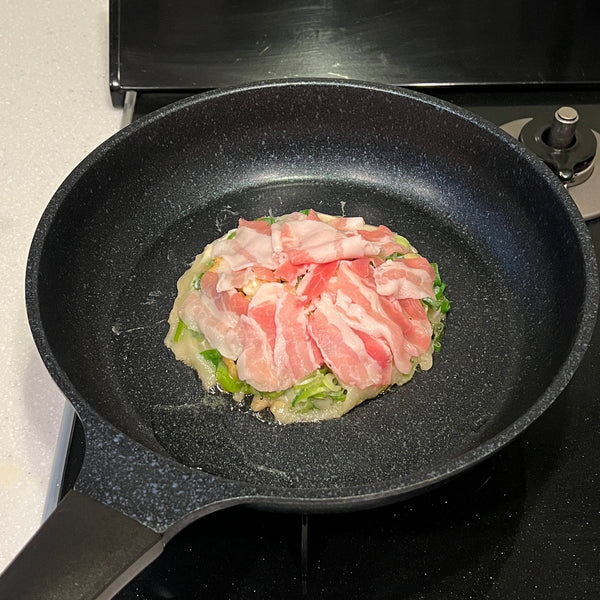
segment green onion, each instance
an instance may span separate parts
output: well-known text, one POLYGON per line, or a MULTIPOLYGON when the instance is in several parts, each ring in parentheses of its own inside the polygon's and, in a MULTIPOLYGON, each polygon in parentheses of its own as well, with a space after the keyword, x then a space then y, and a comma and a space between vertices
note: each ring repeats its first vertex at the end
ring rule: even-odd
POLYGON ((193 289, 198 290, 202 289, 201 288, 201 280, 205 272, 201 272, 203 273, 198 274, 193 280, 191 285, 193 289))
POLYGON ((201 282, 202 278, 206 272, 207 271, 214 265, 214 259, 211 259, 206 265, 206 269, 202 272, 195 276, 193 280, 192 281, 191 287, 196 290, 200 290, 201 288, 201 282))
POLYGON ((173 339, 174 342, 178 342, 183 332, 183 331, 187 329, 187 327, 181 318, 179 320, 173 339))
MULTIPOLYGON (((422 299, 423 304, 435 311, 445 315, 449 310, 451 305, 444 293, 447 286, 441 280, 437 263, 430 263, 435 273, 435 277, 433 287, 435 298, 426 298, 422 299)), ((433 346, 435 353, 441 349, 441 340, 444 329, 444 322, 440 321, 432 324, 433 336, 433 346)))
POLYGON ((447 313, 451 305, 449 301, 444 294, 447 285, 441 281, 438 266, 436 263, 430 263, 435 273, 435 277, 433 285, 433 290, 436 298, 426 298, 422 299, 423 303, 435 311, 439 311, 443 314, 447 313))
POLYGON ((257 221, 265 221, 267 224, 272 225, 276 220, 276 218, 271 216, 263 216, 265 217, 261 217, 254 220, 257 221))
POLYGON ((403 257, 403 253, 397 252, 395 252, 385 257, 384 260, 394 260, 398 258, 402 258, 403 257))
POLYGON ((203 357, 214 365, 215 369, 218 367, 219 362, 222 362, 222 356, 220 352, 216 349, 210 349, 199 352, 203 357))
POLYGON ((444 322, 438 322, 432 325, 433 333, 433 339, 432 341, 434 352, 439 352, 441 349, 441 338, 443 334, 444 328, 444 322))
POLYGON ((200 355, 212 364, 215 368, 215 375, 218 383, 222 390, 227 392, 234 393, 242 392, 245 394, 249 394, 252 390, 250 386, 231 375, 224 361, 220 352, 216 349, 209 349, 200 352, 200 355))
POLYGON ((325 366, 311 374, 299 383, 293 386, 295 393, 294 399, 292 401, 292 407, 301 412, 306 412, 318 407, 314 404, 319 400, 343 401, 346 395, 346 391, 339 383, 332 372, 325 366))
POLYGON ((232 376, 224 362, 221 360, 217 365, 215 374, 218 382, 221 389, 227 392, 234 393, 242 392, 245 394, 251 393, 251 389, 249 385, 232 376))
POLYGON ((439 309, 444 315, 450 308, 450 303, 444 294, 446 288, 446 284, 442 282, 440 277, 439 270, 437 263, 430 263, 435 273, 435 277, 434 281, 433 288, 436 298, 439 303, 439 309))

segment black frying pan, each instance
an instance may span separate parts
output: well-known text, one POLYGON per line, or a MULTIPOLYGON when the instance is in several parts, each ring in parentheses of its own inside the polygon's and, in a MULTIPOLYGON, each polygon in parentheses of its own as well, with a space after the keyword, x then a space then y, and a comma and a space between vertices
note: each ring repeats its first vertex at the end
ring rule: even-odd
POLYGON ((548 407, 568 382, 581 359, 593 330, 598 294, 596 266, 587 230, 569 197, 543 164, 501 131, 461 109, 410 91, 357 83, 287 81, 207 93, 163 109, 119 132, 82 162, 59 189, 41 220, 32 245, 27 274, 27 302, 33 335, 48 368, 81 417, 86 436, 85 461, 74 488, 0 580, 1 598, 108 598, 159 553, 164 542, 192 520, 239 502, 269 509, 305 511, 353 510, 391 502, 432 486, 484 459, 514 438, 548 407), (339 420, 282 427, 261 421, 223 396, 204 393, 193 371, 175 360, 163 343, 177 279, 205 244, 245 219, 310 207, 326 213, 359 215, 404 234, 428 259, 438 262, 452 302, 443 347, 430 373, 418 373, 410 384, 360 406, 339 420))

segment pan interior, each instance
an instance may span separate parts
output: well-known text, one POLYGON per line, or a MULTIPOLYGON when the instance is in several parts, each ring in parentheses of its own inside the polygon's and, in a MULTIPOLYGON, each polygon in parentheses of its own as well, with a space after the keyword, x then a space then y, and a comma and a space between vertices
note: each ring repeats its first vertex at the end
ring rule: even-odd
POLYGON ((412 119, 390 120, 389 98, 371 93, 367 112, 363 94, 353 103, 354 90, 319 101, 310 89, 308 106, 293 95, 263 107, 255 97, 242 134, 228 119, 232 110, 218 107, 201 129, 201 103, 139 128, 114 151, 107 152, 78 179, 55 215, 40 263, 38 287, 45 333, 55 358, 81 397, 106 419, 139 442, 186 465, 236 480, 279 487, 322 488, 347 487, 412 475, 461 456, 512 425, 543 398, 564 361, 576 335, 584 292, 580 250, 554 189, 524 158, 478 125, 421 101, 401 96, 394 100, 412 119), (338 420, 282 427, 258 419, 223 394, 204 392, 193 370, 177 362, 163 343, 177 279, 204 245, 236 225, 240 216, 248 219, 312 207, 326 213, 364 216, 367 222, 385 225, 407 237, 425 257, 438 263, 452 303, 442 347, 430 372, 418 372, 412 382, 365 403, 338 420), (471 143, 460 148, 439 133, 456 127, 471 143), (277 114, 281 102, 298 110, 277 114), (315 135, 315 103, 319 109, 315 135), (115 173, 107 181, 107 166, 115 173))
POLYGON ((477 445, 486 434, 514 416, 513 402, 524 384, 520 364, 528 351, 527 330, 514 290, 494 257, 430 212, 417 207, 384 190, 348 183, 303 182, 272 185, 244 190, 175 224, 138 265, 120 298, 113 342, 114 372, 120 373, 124 392, 151 426, 162 446, 183 463, 236 479, 301 486, 361 484, 387 477, 401 476, 477 445), (281 214, 300 206, 307 197, 316 208, 335 213, 366 214, 376 223, 390 223, 407 236, 420 251, 440 262, 453 304, 442 349, 431 372, 419 372, 411 383, 365 403, 339 420, 282 427, 263 422, 237 406, 227 395, 203 391, 194 372, 175 360, 161 342, 166 332, 165 318, 172 304, 175 280, 200 246, 209 241, 214 222, 219 222, 223 231, 235 226, 237 216, 244 214, 252 218, 270 212, 281 214), (157 278, 167 271, 172 283, 165 289, 156 285, 157 278), (487 332, 483 338, 472 340, 473 332, 487 332), (180 256, 173 256, 174 247, 183 250, 180 256), (487 297, 491 290, 497 290, 493 298, 487 297))

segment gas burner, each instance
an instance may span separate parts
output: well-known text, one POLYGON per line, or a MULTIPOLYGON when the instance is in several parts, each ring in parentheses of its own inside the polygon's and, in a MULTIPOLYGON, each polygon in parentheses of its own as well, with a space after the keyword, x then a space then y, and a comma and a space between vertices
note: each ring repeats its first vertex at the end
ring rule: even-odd
POLYGON ((600 134, 580 123, 578 113, 574 108, 563 106, 555 111, 553 118, 524 118, 506 123, 500 127, 535 153, 550 167, 570 193, 585 220, 590 220, 600 216, 600 169, 594 171, 596 150, 600 140, 600 134))

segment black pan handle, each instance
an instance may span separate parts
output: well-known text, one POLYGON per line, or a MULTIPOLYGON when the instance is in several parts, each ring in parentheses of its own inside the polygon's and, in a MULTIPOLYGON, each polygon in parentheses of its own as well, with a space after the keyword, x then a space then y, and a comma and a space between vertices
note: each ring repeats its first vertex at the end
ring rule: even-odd
POLYGON ((109 600, 130 580, 162 552, 164 545, 162 535, 157 533, 127 516, 76 491, 69 491, 28 544, 0 576, 0 598, 20 600, 109 600))

